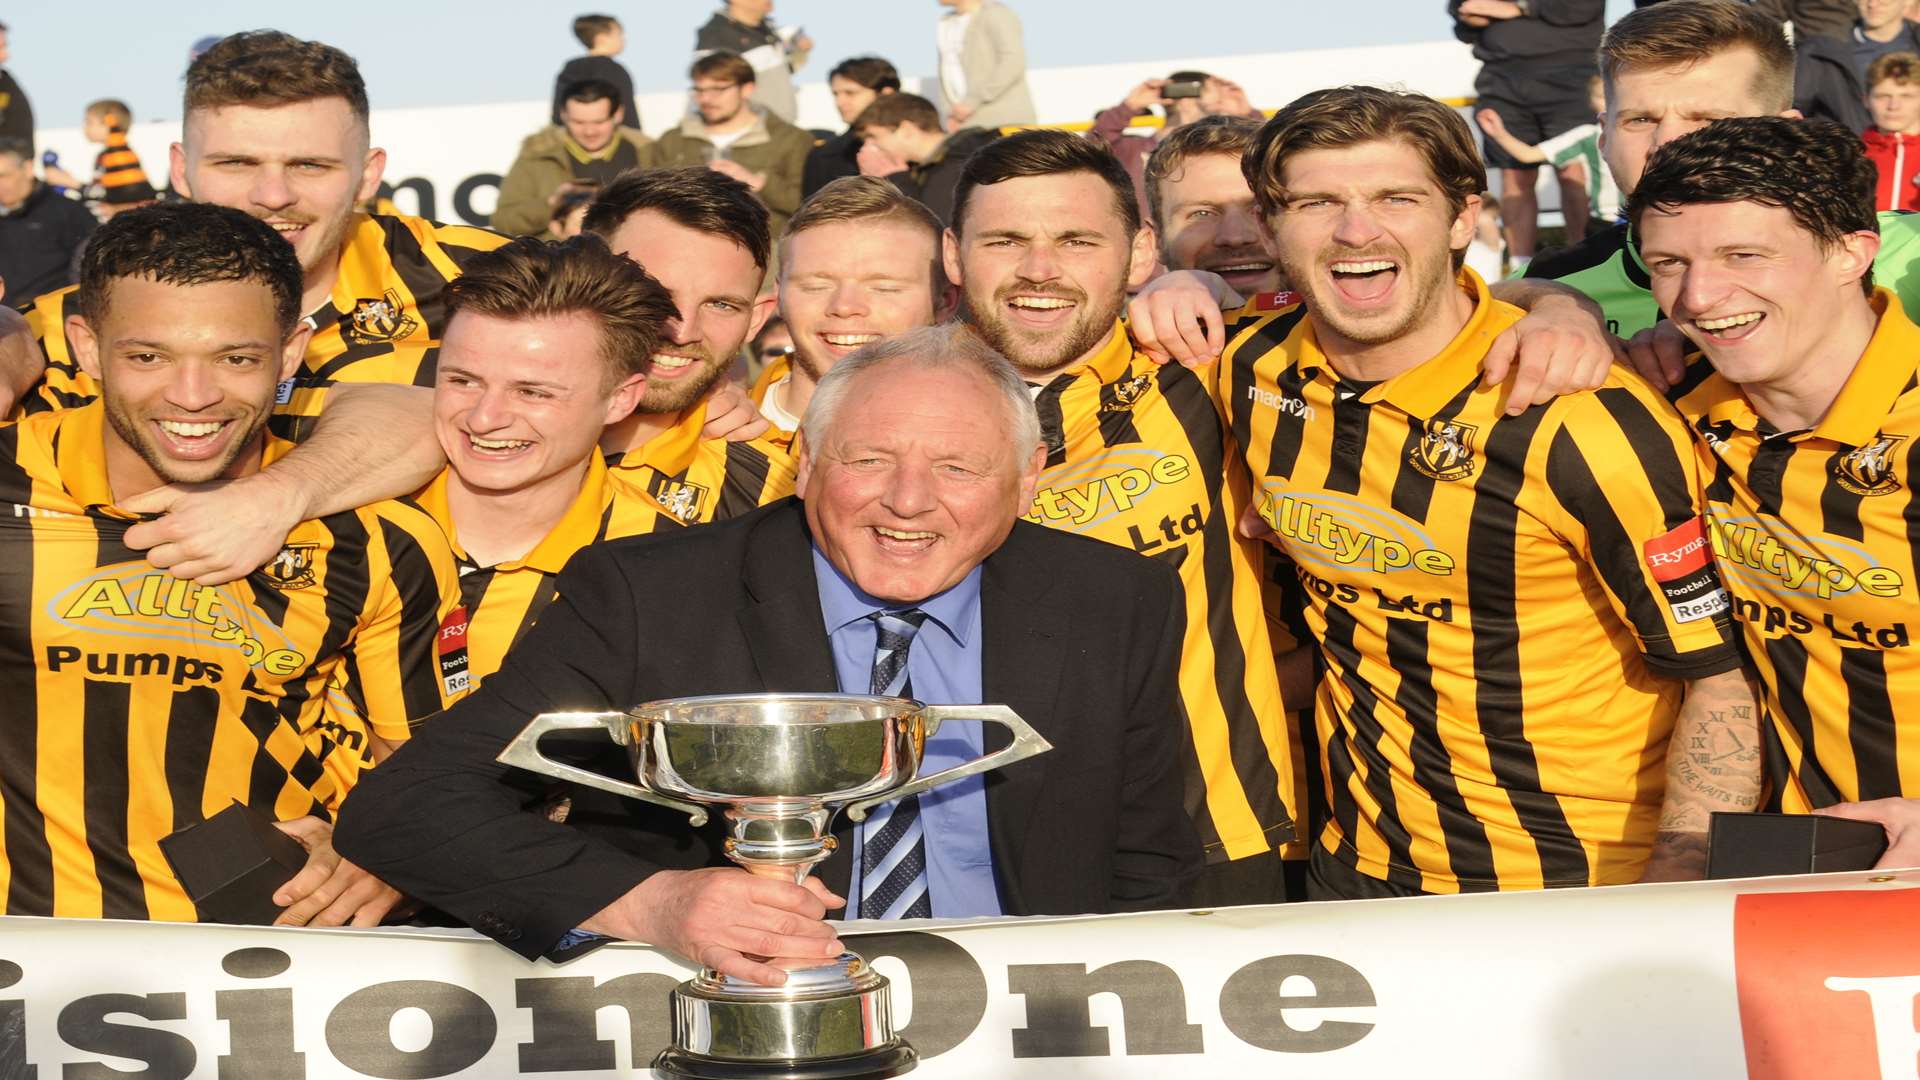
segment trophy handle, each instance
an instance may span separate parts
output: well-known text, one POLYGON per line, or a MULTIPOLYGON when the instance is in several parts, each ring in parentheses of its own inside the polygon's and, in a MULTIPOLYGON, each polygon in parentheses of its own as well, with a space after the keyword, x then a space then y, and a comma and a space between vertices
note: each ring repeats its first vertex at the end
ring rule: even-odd
POLYGON ((850 803, 845 807, 848 818, 855 822, 863 821, 874 806, 928 790, 951 781, 993 770, 1052 750, 1051 745, 1010 708, 1003 705, 944 705, 923 707, 926 731, 930 737, 944 720, 979 720, 1004 726, 1012 733, 1012 743, 999 751, 912 781, 883 795, 850 803))
POLYGON ((591 771, 552 760, 540 752, 537 744, 542 737, 555 731, 605 730, 618 745, 630 745, 628 726, 631 718, 624 712, 564 712, 539 714, 495 758, 499 763, 679 810, 689 815, 693 827, 703 826, 710 816, 704 807, 668 797, 643 786, 613 779, 591 771))

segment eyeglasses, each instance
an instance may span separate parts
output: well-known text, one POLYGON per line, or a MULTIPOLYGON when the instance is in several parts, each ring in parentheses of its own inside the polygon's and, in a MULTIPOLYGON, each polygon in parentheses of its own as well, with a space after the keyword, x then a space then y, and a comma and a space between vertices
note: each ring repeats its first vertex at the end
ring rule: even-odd
POLYGON ((792 357, 796 351, 794 346, 789 345, 785 346, 773 346, 760 350, 759 355, 763 363, 792 357))
POLYGON ((740 83, 729 83, 713 85, 695 85, 690 88, 692 94, 697 97, 718 95, 737 88, 740 83))

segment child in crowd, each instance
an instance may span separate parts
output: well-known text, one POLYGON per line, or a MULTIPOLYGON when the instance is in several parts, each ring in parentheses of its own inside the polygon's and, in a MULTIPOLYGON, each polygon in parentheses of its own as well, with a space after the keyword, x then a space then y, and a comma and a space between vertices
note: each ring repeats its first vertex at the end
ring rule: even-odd
POLYGON ((1866 102, 1874 124, 1863 135, 1867 155, 1879 171, 1875 208, 1880 211, 1907 211, 1920 209, 1920 186, 1916 186, 1916 174, 1920 174, 1920 56, 1910 52, 1893 52, 1879 57, 1868 66, 1866 102))
MULTIPOLYGON (((1576 161, 1582 167, 1588 199, 1587 213, 1597 227, 1604 227, 1618 220, 1624 199, 1602 158, 1598 144, 1599 128, 1597 122, 1579 125, 1536 146, 1524 143, 1507 130, 1499 114, 1491 109, 1480 109, 1475 115, 1484 134, 1516 159, 1531 164, 1550 164, 1560 170, 1576 161)), ((1588 84, 1589 100, 1597 120, 1605 108, 1603 81, 1596 74, 1588 84)))
POLYGON ((49 165, 45 171, 49 183, 82 191, 102 220, 124 210, 148 204, 158 198, 126 136, 132 121, 130 109, 123 101, 103 98, 88 105, 83 116, 83 135, 88 141, 103 146, 96 158, 92 182, 82 182, 57 165, 49 165))
POLYGON ((1483 193, 1480 213, 1477 221, 1475 235, 1466 252, 1465 265, 1476 271, 1486 282, 1500 281, 1507 276, 1507 253, 1503 232, 1503 222, 1499 202, 1491 193, 1483 193))
POLYGON ((577 17, 572 24, 573 34, 588 50, 586 55, 568 61, 556 77, 550 121, 557 125, 562 123, 565 97, 568 88, 585 81, 600 81, 613 86, 618 92, 615 104, 623 113, 623 125, 637 129, 641 127, 641 119, 635 102, 631 74, 614 57, 624 50, 625 40, 622 24, 614 16, 591 14, 577 17))

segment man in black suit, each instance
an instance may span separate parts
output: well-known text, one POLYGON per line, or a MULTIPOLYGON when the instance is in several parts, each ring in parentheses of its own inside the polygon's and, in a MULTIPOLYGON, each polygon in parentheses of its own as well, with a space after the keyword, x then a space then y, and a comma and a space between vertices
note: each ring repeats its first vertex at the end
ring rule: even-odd
MULTIPOLYGON (((1200 862, 1197 838, 1181 804, 1176 664, 1185 621, 1171 570, 1121 548, 1023 523, 1044 459, 1037 416, 1020 375, 965 328, 917 329, 848 356, 823 377, 804 422, 799 495, 723 525, 584 548, 559 579, 559 597, 486 683, 359 782, 334 835, 336 848, 372 872, 533 958, 574 940, 576 930, 653 943, 731 975, 778 986, 784 974, 747 956, 835 957, 842 947, 823 919, 856 877, 870 878, 855 911, 874 917, 872 885, 922 853, 862 870, 849 853, 891 842, 844 828, 836 855, 801 887, 726 866, 717 827, 695 830, 676 812, 587 790, 569 792, 564 825, 542 812, 543 780, 494 764, 496 753, 538 712, 616 709, 661 697, 753 691, 868 691, 864 664, 879 672, 887 619, 929 619, 908 654, 948 659, 910 669, 922 697, 933 683, 978 686, 979 700, 1009 704, 1054 746, 1053 752, 986 775, 977 815, 986 836, 974 846, 932 803, 906 833, 925 842, 924 871, 887 914, 1071 914, 1173 906, 1200 862), (875 607, 861 639, 826 615, 851 594, 875 607), (977 896, 972 907, 942 908, 942 888, 977 896), (950 598, 976 589, 971 615, 954 617, 950 598)), ((604 753, 601 771, 622 771, 624 754, 604 753)))

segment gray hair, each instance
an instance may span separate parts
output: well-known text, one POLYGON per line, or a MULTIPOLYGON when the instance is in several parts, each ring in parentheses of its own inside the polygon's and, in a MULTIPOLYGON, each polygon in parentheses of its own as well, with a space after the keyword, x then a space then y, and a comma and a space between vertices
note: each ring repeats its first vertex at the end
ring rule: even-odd
POLYGON ((970 328, 956 322, 910 330, 862 347, 833 365, 818 383, 800 425, 806 446, 823 447, 827 434, 855 380, 864 372, 892 363, 910 363, 922 369, 970 369, 984 377, 1003 397, 1015 462, 1022 462, 1041 442, 1040 422, 1027 384, 1007 359, 977 336, 970 328))

